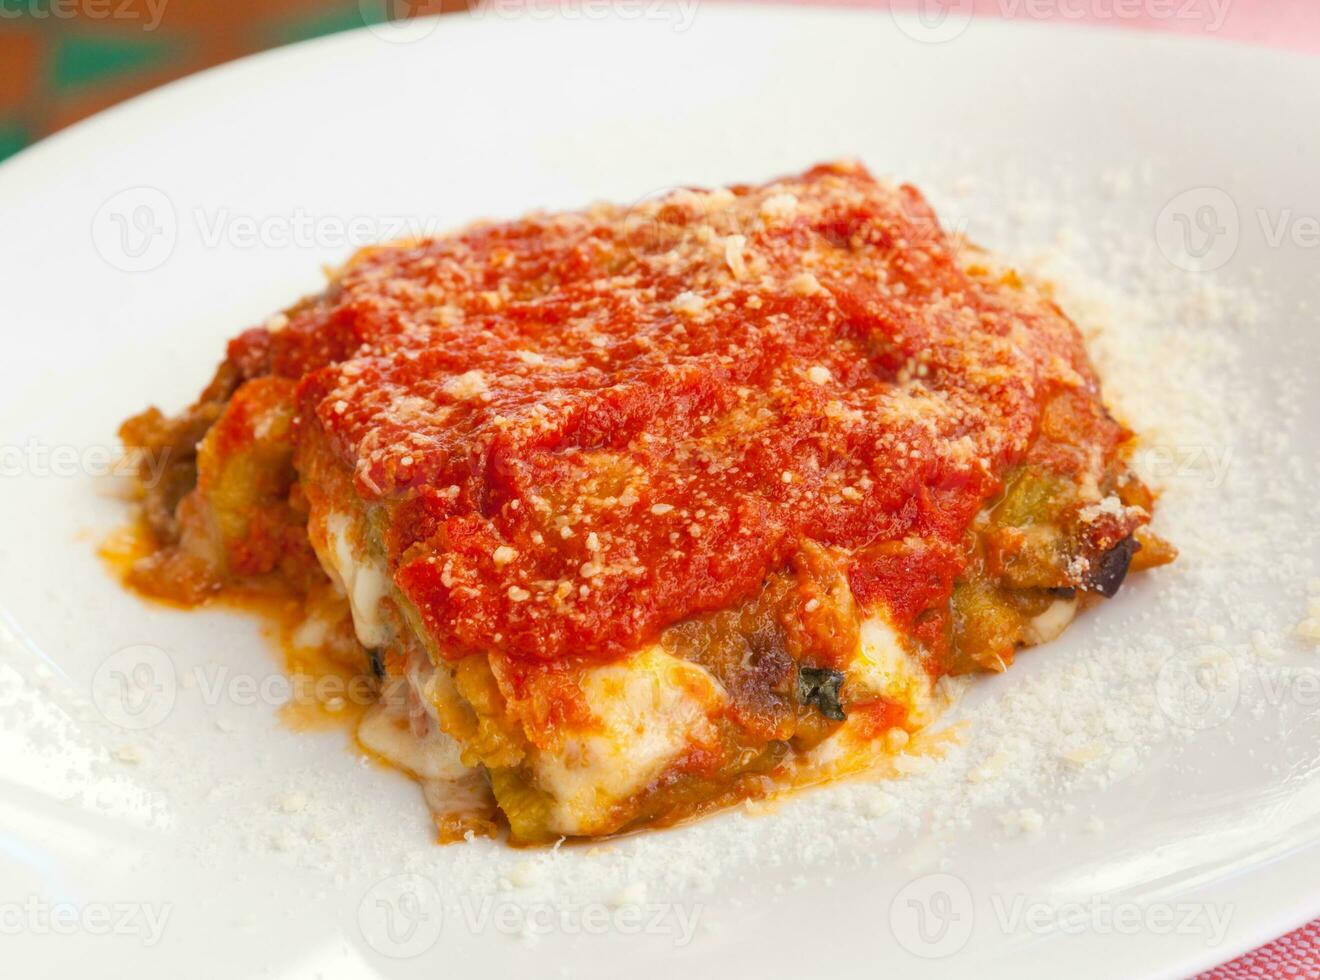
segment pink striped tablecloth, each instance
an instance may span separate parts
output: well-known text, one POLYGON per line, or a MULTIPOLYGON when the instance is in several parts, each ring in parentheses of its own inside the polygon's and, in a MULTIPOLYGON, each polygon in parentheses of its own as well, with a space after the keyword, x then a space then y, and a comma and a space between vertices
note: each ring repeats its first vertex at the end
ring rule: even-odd
MULTIPOLYGON (((942 10, 1008 19, 1061 21, 1124 28, 1165 31, 1206 37, 1211 43, 1218 38, 1311 53, 1320 54, 1320 0, 796 0, 800 2, 855 7, 923 8, 934 16, 942 10)), ((1288 980, 1320 977, 1320 919, 1238 959, 1201 975, 1197 980, 1288 980)))
POLYGON ((1320 919, 1263 947, 1201 975, 1197 980, 1295 980, 1312 980, 1320 976, 1320 919))

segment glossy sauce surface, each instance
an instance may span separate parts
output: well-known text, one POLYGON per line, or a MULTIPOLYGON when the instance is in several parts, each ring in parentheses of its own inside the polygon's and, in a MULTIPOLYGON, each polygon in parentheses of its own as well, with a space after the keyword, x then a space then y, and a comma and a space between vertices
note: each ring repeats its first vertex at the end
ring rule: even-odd
POLYGON ((298 426, 319 426, 354 477, 357 492, 384 514, 382 540, 390 570, 446 657, 489 651, 513 660, 609 659, 628 652, 683 619, 747 601, 810 543, 839 556, 861 609, 883 606, 901 630, 941 634, 953 581, 969 557, 964 539, 973 518, 1015 465, 1032 460, 1078 479, 1097 478, 1125 433, 1104 411, 1081 337, 1057 308, 1025 298, 1014 279, 972 275, 916 189, 879 184, 857 166, 831 165, 765 186, 677 194, 630 209, 609 207, 475 227, 452 237, 367 251, 347 267, 324 295, 302 303, 272 327, 246 332, 231 345, 230 357, 248 378, 271 373, 297 380, 298 426))

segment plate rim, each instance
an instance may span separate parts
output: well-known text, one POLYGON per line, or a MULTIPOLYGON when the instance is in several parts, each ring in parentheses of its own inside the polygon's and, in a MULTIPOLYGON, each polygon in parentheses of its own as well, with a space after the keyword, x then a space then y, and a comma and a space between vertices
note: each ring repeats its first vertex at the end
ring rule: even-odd
MULTIPOLYGON (((362 27, 327 36, 299 41, 196 72, 97 113, 35 143, 0 164, 0 197, 48 162, 100 142, 106 132, 138 117, 145 123, 172 106, 184 104, 207 86, 218 91, 255 72, 296 70, 304 60, 322 58, 335 49, 367 43, 368 28, 362 27)), ((1320 78, 1320 57, 1238 40, 1141 31, 1107 25, 1086 25, 1087 31, 1076 30, 1082 25, 1014 21, 989 18, 982 28, 1001 34, 1030 33, 1053 35, 1066 44, 1131 47, 1192 52, 1203 58, 1206 45, 1232 45, 1214 52, 1222 58, 1262 60, 1320 78)), ((1183 976, 1188 969, 1202 969, 1227 963, 1320 917, 1320 885, 1286 901, 1280 911, 1253 919, 1236 940, 1196 955, 1171 954, 1166 965, 1152 964, 1153 976, 1183 976)), ((726 20, 764 14, 788 20, 857 19, 889 16, 888 9, 832 3, 804 8, 773 2, 727 2, 704 10, 726 20)), ((1256 862, 1210 883, 1215 890, 1235 880, 1277 876, 1285 862, 1318 864, 1320 833, 1314 838, 1279 855, 1256 862)), ((451 15, 440 15, 455 21, 449 31, 490 31, 507 30, 507 25, 451 15)))

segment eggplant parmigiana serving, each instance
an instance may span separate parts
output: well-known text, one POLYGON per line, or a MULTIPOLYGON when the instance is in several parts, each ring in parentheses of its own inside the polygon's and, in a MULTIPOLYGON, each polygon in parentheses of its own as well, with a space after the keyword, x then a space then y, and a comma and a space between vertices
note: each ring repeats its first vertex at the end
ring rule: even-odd
POLYGON ((843 162, 764 185, 678 191, 629 209, 610 206, 473 226, 445 237, 366 248, 335 274, 328 288, 238 336, 197 404, 173 419, 152 408, 121 427, 125 444, 169 465, 141 490, 153 550, 128 572, 136 589, 192 604, 237 587, 297 594, 339 655, 374 677, 381 699, 360 722, 359 741, 419 779, 444 839, 506 827, 515 844, 604 834, 675 819, 877 764, 933 718, 939 677, 1009 667, 1018 648, 1054 638, 1080 609, 1116 592, 1128 571, 1166 563, 1175 552, 1147 529, 1153 497, 1124 463, 1133 437, 1106 410, 1079 331, 1043 293, 978 249, 944 233, 922 195, 843 162))

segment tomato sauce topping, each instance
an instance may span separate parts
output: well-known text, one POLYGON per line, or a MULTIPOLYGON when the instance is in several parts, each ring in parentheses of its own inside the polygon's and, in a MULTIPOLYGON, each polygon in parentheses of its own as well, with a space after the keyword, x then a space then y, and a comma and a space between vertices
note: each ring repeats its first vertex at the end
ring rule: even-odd
POLYGON ((837 556, 863 609, 884 605, 901 629, 948 599, 970 521, 1033 447, 1045 405, 1066 392, 1075 415, 1068 442, 1099 451, 1045 454, 1048 462, 1081 478, 1101 466, 1122 432, 1103 412, 1093 371, 1076 328, 1051 304, 1029 296, 1015 279, 972 269, 915 188, 879 183, 857 165, 833 164, 763 186, 677 192, 627 208, 609 206, 475 226, 450 237, 367 250, 345 268, 326 292, 233 342, 229 356, 249 376, 271 373, 299 380, 300 424, 326 440, 353 474, 360 497, 385 509, 383 543, 392 573, 447 657, 495 650, 507 658, 540 661, 618 657, 686 617, 745 601, 810 542, 837 556))

